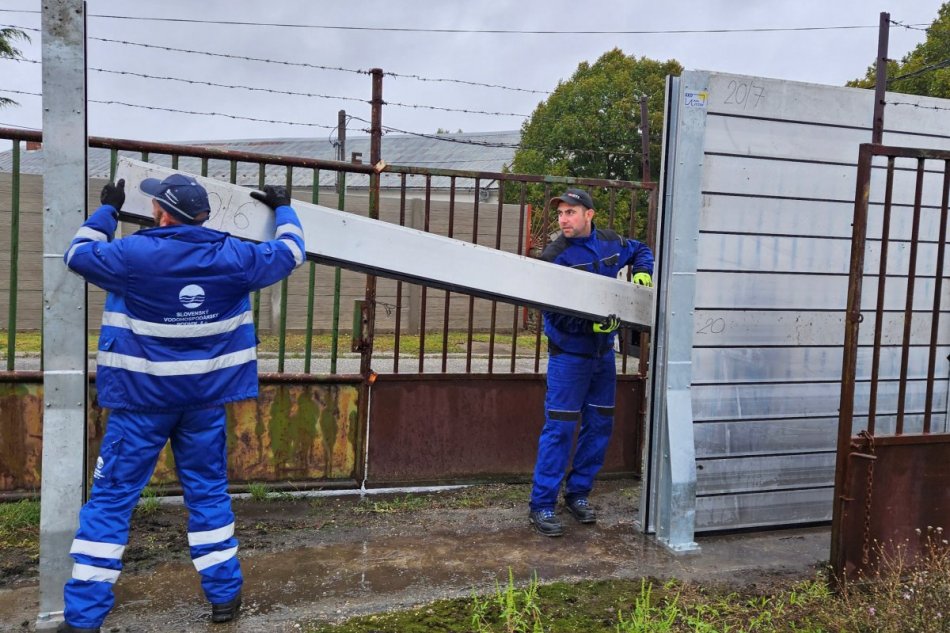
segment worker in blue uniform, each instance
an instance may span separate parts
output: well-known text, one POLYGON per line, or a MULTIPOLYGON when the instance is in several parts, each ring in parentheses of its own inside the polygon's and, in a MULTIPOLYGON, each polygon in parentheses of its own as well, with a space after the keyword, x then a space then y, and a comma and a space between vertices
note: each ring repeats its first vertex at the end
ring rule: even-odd
POLYGON ((188 515, 188 545, 215 623, 234 619, 240 610, 242 581, 233 513, 227 488, 225 403, 258 396, 255 328, 248 294, 285 278, 306 259, 303 231, 285 188, 267 186, 250 194, 275 211, 276 239, 255 245, 202 226, 211 210, 207 191, 192 177, 176 174, 162 180, 143 179, 139 189, 151 198, 156 226, 113 240, 125 195, 123 179, 102 188, 101 205, 78 230, 64 258, 68 268, 107 292, 98 346, 96 387, 100 406, 111 409, 95 468, 90 498, 80 511, 79 526, 69 552, 74 560, 72 575, 64 587, 65 619, 57 631, 69 633, 98 632, 114 603, 113 586, 120 573, 132 512, 165 444, 170 441, 188 515))
MULTIPOLYGON (((616 383, 614 340, 620 322, 614 315, 601 322, 550 312, 544 312, 544 331, 548 341, 547 389, 545 400, 545 422, 540 436, 530 501, 529 521, 540 534, 553 537, 563 535, 563 527, 555 511, 563 482, 565 508, 580 524, 596 523, 596 514, 588 499, 596 475, 602 466, 613 426, 616 383), (577 423, 580 427, 570 471, 565 478, 577 423)), ((651 287, 654 258, 649 246, 594 225, 594 205, 589 192, 571 187, 563 194, 550 200, 549 206, 557 211, 561 235, 544 249, 541 258, 545 261, 613 278, 628 266, 632 268, 634 283, 651 287)))

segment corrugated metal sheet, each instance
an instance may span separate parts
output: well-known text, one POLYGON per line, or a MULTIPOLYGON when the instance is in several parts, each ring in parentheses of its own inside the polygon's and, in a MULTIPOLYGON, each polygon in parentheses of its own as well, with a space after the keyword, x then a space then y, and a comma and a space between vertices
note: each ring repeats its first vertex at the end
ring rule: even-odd
MULTIPOLYGON (((511 165, 520 136, 518 131, 450 134, 439 135, 457 142, 446 141, 410 135, 387 134, 382 140, 382 158, 390 164, 439 169, 450 169, 501 172, 505 165, 511 165)), ((274 139, 220 140, 183 143, 187 145, 288 156, 335 160, 337 151, 327 138, 282 138, 274 139)), ((89 177, 108 178, 110 174, 111 151, 106 149, 89 148, 89 177)), ((23 174, 42 174, 45 163, 43 149, 21 153, 21 170, 23 174)), ((237 168, 237 184, 257 186, 259 177, 258 165, 243 163, 237 168)), ((352 152, 362 152, 363 162, 369 162, 369 137, 348 137, 346 143, 347 161, 352 152)), ((227 180, 230 175, 230 164, 224 161, 209 161, 209 176, 227 180)), ((295 186, 308 187, 313 185, 312 170, 296 169, 293 182, 295 186)), ((285 182, 286 170, 279 166, 267 166, 267 182, 285 182)), ((364 175, 352 173, 347 176, 347 188, 367 188, 369 179, 364 175)), ((201 173, 200 159, 181 158, 179 169, 193 173, 201 173)), ((0 152, 0 173, 12 170, 12 151, 0 152)), ((381 187, 400 187, 399 175, 382 173, 381 187)), ((320 186, 335 186, 336 172, 322 171, 320 177, 320 186)), ((432 180, 432 187, 449 188, 449 178, 436 176, 432 180)), ((151 156, 149 161, 164 166, 171 166, 170 156, 151 156)), ((409 186, 424 187, 424 177, 409 178, 409 186)), ((456 183, 459 188, 472 187, 474 182, 461 179, 456 183)), ((120 155, 141 159, 141 153, 121 151, 120 155)), ((493 189, 497 187, 496 183, 483 182, 482 187, 493 189)))

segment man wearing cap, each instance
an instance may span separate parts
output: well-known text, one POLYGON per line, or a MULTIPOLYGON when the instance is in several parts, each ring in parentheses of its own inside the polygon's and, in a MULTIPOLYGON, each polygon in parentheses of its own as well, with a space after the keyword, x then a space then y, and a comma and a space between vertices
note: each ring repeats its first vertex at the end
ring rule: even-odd
MULTIPOLYGON (((540 436, 530 501, 529 521, 540 534, 553 537, 563 535, 563 528, 555 510, 569 460, 576 424, 581 423, 577 443, 564 491, 565 508, 581 524, 594 524, 597 516, 588 501, 595 477, 603 463, 613 423, 616 381, 614 338, 620 322, 614 315, 601 322, 544 311, 544 329, 549 345, 545 407, 545 423, 540 436)), ((588 191, 572 188, 549 202, 549 206, 557 211, 561 235, 543 250, 541 258, 546 261, 613 278, 628 266, 632 269, 634 283, 651 287, 654 258, 648 246, 607 229, 596 228, 593 222, 594 204, 588 191)))
POLYGON ((284 187, 267 187, 250 195, 270 207, 276 214, 276 239, 256 245, 200 225, 210 216, 208 192, 192 177, 176 174, 161 181, 146 178, 139 187, 151 199, 156 226, 114 241, 118 212, 125 201, 124 180, 103 187, 100 206, 79 229, 64 257, 67 267, 107 292, 98 347, 96 384, 99 406, 111 410, 94 472, 90 499, 80 511, 79 526, 70 551, 75 565, 65 587, 65 619, 57 631, 71 633, 98 632, 114 601, 112 587, 122 568, 122 556, 127 543, 131 513, 152 474, 160 451, 169 439, 188 514, 188 545, 205 595, 212 606, 212 622, 233 620, 240 608, 242 582, 230 498, 227 491, 225 403, 258 396, 255 329, 248 294, 283 279, 305 260, 303 232, 284 187))

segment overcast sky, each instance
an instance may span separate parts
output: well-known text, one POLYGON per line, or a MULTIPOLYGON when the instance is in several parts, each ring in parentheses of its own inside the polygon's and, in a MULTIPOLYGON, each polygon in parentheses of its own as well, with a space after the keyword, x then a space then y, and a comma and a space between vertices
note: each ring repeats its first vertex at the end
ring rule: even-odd
MULTIPOLYGON (((699 69, 833 85, 863 75, 876 56, 879 14, 884 11, 903 24, 921 27, 933 22, 942 0, 602 0, 454 0, 269 0, 163 0, 159 2, 88 0, 88 99, 304 124, 272 123, 90 102, 89 135, 158 141, 285 137, 329 137, 339 110, 369 120, 370 76, 359 73, 237 59, 247 57, 358 70, 378 67, 389 73, 549 91, 573 73, 580 61, 592 61, 616 46, 629 55, 678 60, 686 69, 699 69), (549 31, 611 31, 615 33, 443 33, 372 30, 378 28, 549 31), (118 19, 96 15, 310 25, 306 28, 118 19), (636 31, 744 29, 788 29, 805 27, 867 27, 801 31, 706 33, 629 33, 636 31), (96 69, 255 87, 277 92, 251 91, 100 72, 96 69), (109 42, 104 39, 229 55, 224 57, 109 42), (335 97, 286 95, 280 90, 335 97), (316 27, 361 27, 355 30, 316 27)), ((516 130, 545 94, 386 75, 383 98, 390 103, 509 114, 480 114, 386 105, 382 124, 413 132, 434 133, 439 128, 469 132, 516 130)), ((40 64, 2 60, 0 64, 0 95, 15 99, 21 105, 0 109, 0 126, 42 127, 41 98, 8 91, 42 92, 40 64)), ((2 0, 0 24, 31 29, 40 29, 40 0, 2 0)), ((890 57, 899 59, 925 38, 922 29, 890 27, 890 57)), ((19 45, 28 61, 41 59, 40 32, 28 29, 33 43, 19 45)), ((363 135, 367 123, 350 120, 348 135, 363 135)))

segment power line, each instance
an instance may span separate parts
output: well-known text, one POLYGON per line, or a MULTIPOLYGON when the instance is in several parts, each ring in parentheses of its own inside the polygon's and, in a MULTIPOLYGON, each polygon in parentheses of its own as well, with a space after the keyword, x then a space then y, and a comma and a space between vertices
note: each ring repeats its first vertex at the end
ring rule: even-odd
POLYGON ((921 28, 917 25, 913 25, 905 24, 895 20, 890 20, 890 23, 897 26, 910 30, 915 30, 924 32, 928 32, 929 28, 927 25, 925 28, 921 28))
POLYGON ((896 81, 914 77, 931 71, 936 70, 950 66, 950 59, 945 59, 912 72, 886 80, 888 85, 896 81))
MULTIPOLYGON (((420 33, 473 34, 556 35, 624 35, 758 33, 869 29, 878 27, 878 25, 844 25, 793 27, 725 28, 717 29, 675 29, 637 30, 540 30, 518 29, 471 29, 449 28, 393 27, 375 27, 290 23, 250 22, 231 20, 203 20, 199 19, 143 16, 127 16, 104 14, 89 14, 88 17, 121 20, 170 22, 175 23, 212 24, 235 26, 259 26, 303 29, 420 33)), ((0 12, 31 13, 41 13, 35 10, 20 10, 0 9, 0 12)))

